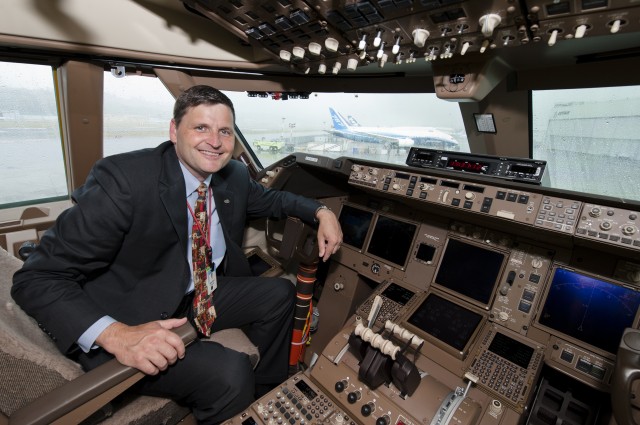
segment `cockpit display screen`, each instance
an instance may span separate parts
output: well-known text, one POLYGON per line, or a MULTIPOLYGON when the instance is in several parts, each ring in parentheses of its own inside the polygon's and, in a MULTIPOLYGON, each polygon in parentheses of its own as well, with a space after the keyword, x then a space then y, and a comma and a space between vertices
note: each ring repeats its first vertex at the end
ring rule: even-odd
POLYGON ((405 265, 417 228, 415 224, 397 220, 386 216, 380 215, 377 220, 367 250, 368 253, 401 267, 405 265))
POLYGON ((460 306, 435 294, 430 294, 410 317, 407 322, 415 326, 430 335, 459 351, 463 351, 472 336, 481 322, 483 316, 460 306))
POLYGON ((441 285, 462 295, 478 302, 485 308, 490 301, 492 294, 500 275, 505 256, 503 253, 487 249, 454 239, 449 239, 438 271, 436 276, 435 283, 441 285))
POLYGON ((343 233, 343 243, 347 244, 359 250, 363 248, 364 242, 373 217, 373 212, 367 211, 344 204, 340 213, 339 220, 343 233))
POLYGON ((555 271, 541 312, 537 321, 542 325, 606 351, 615 354, 621 337, 625 328, 632 325, 640 303, 640 291, 618 285, 570 270, 558 267, 555 271))

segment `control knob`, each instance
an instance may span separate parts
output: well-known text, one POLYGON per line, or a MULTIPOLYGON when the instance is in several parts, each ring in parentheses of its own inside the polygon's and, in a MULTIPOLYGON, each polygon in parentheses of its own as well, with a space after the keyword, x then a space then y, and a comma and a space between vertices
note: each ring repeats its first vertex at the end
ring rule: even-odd
POLYGON ((385 415, 380 417, 376 420, 375 425, 389 425, 390 421, 390 419, 388 415, 385 415))
POLYGON ((361 409, 361 414, 365 417, 366 417, 370 416, 375 408, 375 404, 373 402, 369 402, 365 404, 364 404, 361 409))
POLYGON ((337 393, 339 393, 343 392, 346 387, 347 382, 346 384, 345 380, 341 380, 335 383, 335 389, 337 393))
POLYGON ((539 258, 533 258, 531 262, 532 267, 536 269, 540 269, 543 265, 543 261, 539 258))
POLYGON ((501 20, 500 15, 494 14, 488 14, 481 17, 480 16, 479 23, 481 26, 481 31, 485 37, 491 37, 496 27, 500 24, 501 20))
POLYGON ((604 221, 600 223, 600 227, 601 229, 606 231, 611 229, 612 227, 612 226, 611 222, 607 221, 604 221))
POLYGON ((402 189, 401 188, 400 184, 396 183, 395 182, 392 186, 392 189, 397 191, 398 190, 402 189))
POLYGON ((589 212, 589 214, 590 216, 596 218, 600 216, 602 212, 600 208, 601 207, 593 206, 589 212))
POLYGON ((373 263, 371 267, 371 271, 375 274, 379 274, 380 272, 380 265, 377 263, 373 263))
POLYGON ((637 232, 637 227, 631 224, 627 224, 622 227, 622 233, 628 236, 630 236, 637 232))
POLYGON ((357 391, 350 392, 347 396, 347 400, 350 404, 354 404, 355 403, 361 398, 361 394, 360 391, 356 390, 357 391))

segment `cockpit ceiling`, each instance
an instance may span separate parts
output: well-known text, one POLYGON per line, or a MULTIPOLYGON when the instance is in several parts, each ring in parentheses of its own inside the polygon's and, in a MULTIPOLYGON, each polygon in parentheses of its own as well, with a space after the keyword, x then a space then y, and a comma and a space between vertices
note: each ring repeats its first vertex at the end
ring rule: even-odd
POLYGON ((631 0, 569 0, 565 1, 521 0, 464 1, 460 0, 342 0, 338 1, 302 0, 181 0, 188 9, 205 16, 246 42, 267 52, 270 62, 282 65, 297 73, 315 75, 390 73, 431 74, 432 65, 445 61, 484 62, 488 57, 499 56, 515 69, 529 69, 574 64, 582 57, 595 58, 602 52, 619 52, 626 56, 640 54, 640 4, 631 0))

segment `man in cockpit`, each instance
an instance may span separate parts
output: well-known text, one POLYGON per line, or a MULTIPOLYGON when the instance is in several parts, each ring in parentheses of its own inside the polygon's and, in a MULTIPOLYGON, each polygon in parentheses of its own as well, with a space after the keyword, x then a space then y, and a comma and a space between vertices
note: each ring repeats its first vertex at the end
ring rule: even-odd
POLYGON ((83 186, 73 193, 74 205, 60 215, 54 226, 43 235, 39 246, 15 275, 11 294, 18 304, 40 324, 63 352, 90 369, 114 357, 123 364, 132 366, 147 374, 139 387, 141 393, 169 397, 190 406, 199 423, 217 423, 241 411, 255 398, 287 378, 289 346, 292 330, 295 289, 291 282, 282 278, 253 277, 241 246, 246 220, 255 218, 295 216, 318 227, 319 256, 325 261, 340 248, 342 233, 336 215, 316 201, 282 191, 269 190, 252 180, 245 165, 233 159, 235 112, 231 100, 221 92, 208 86, 194 86, 177 97, 170 126, 170 140, 157 147, 104 158, 96 163, 83 186), (200 339, 185 349, 181 339, 170 330, 190 321, 202 336, 227 328, 243 327, 262 356, 254 372, 247 356, 200 339))

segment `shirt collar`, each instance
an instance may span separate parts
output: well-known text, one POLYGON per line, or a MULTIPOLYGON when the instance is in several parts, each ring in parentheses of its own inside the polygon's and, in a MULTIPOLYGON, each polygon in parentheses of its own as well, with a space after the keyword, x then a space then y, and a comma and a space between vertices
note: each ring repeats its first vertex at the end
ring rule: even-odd
MULTIPOLYGON (((179 160, 179 164, 184 178, 185 183, 186 197, 189 197, 192 193, 196 191, 201 182, 182 164, 179 160)), ((212 175, 209 175, 204 181, 208 188, 211 181, 212 175)))

